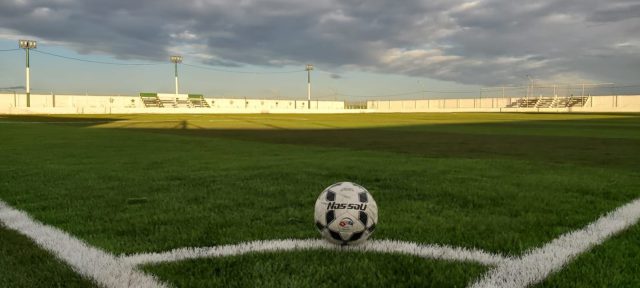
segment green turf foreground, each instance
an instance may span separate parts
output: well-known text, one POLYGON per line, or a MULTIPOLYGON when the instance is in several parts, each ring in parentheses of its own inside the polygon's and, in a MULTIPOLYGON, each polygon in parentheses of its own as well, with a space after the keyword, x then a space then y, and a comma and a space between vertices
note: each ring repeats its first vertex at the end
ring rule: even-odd
MULTIPOLYGON (((268 115, 142 115, 83 118, 77 117, 5 117, 0 124, 0 176, 0 199, 42 221, 66 231, 88 243, 115 254, 163 251, 175 248, 209 246, 264 239, 319 238, 313 226, 313 204, 321 190, 337 181, 353 181, 368 187, 380 208, 380 222, 373 238, 478 248, 495 253, 515 255, 542 245, 567 232, 581 228, 619 206, 640 196, 640 116, 634 115, 457 114, 374 115, 268 115)), ((347 273, 349 277, 391 286, 460 287, 482 274, 486 267, 389 255, 365 254, 338 255, 322 251, 262 254, 215 259, 203 259, 145 267, 170 283, 207 286, 236 283, 243 286, 263 285, 278 287, 276 279, 284 279, 293 286, 314 286, 333 281, 324 279, 347 273)), ((640 261, 638 250, 623 248, 638 239, 633 229, 581 258, 544 285, 569 287, 581 277, 595 274, 603 287, 638 283, 632 267, 640 261), (610 260, 600 258, 600 254, 612 255, 610 260)), ((38 269, 36 263, 19 264, 27 271, 38 269)), ((32 245, 24 239, 6 246, 32 245)))
POLYGON ((597 247, 590 252, 582 255, 574 262, 569 264, 565 269, 552 276, 536 287, 640 287, 640 225, 637 225, 629 230, 613 238, 601 246, 597 247))
POLYGON ((233 257, 195 260, 145 267, 145 270, 153 273, 178 287, 379 287, 465 287, 469 281, 487 271, 486 267, 474 264, 431 260, 401 255, 350 253, 343 253, 332 251, 307 251, 282 254, 251 254, 233 257))
POLYGON ((42 250, 24 236, 19 234, 0 225, 0 287, 67 287, 95 287, 92 282, 82 278, 74 272, 65 264, 61 263, 52 255, 42 250))

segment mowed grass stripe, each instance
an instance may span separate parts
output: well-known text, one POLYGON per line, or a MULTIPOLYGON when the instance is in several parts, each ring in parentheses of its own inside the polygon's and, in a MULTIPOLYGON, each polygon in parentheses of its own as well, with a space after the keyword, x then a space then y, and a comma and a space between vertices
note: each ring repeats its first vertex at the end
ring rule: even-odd
MULTIPOLYGON (((408 153, 424 155, 430 157, 494 158, 532 159, 581 165, 620 167, 628 168, 636 166, 640 159, 636 152, 640 147, 640 114, 535 114, 479 113, 455 114, 444 113, 424 114, 305 115, 303 122, 298 115, 173 115, 162 117, 158 115, 130 115, 110 116, 108 123, 94 125, 94 127, 130 129, 134 128, 163 133, 175 133, 285 144, 408 153)), ((73 117, 53 118, 57 121, 79 121, 83 119, 96 120, 95 118, 73 117)), ((39 117, 39 121, 53 121, 52 119, 39 117)), ((25 119, 16 117, 16 121, 25 119)))
MULTIPOLYGON (((488 135, 469 133, 434 132, 420 129, 425 127, 413 127, 414 132, 403 127, 398 129, 384 128, 318 130, 285 130, 263 129, 254 130, 246 129, 229 130, 201 129, 180 129, 144 128, 145 131, 167 134, 175 134, 233 139, 278 144, 288 144, 301 146, 337 148, 412 154, 434 158, 514 159, 524 161, 542 161, 546 162, 628 169, 635 166, 640 160, 635 151, 640 149, 640 139, 581 137, 565 137, 520 135, 488 135)), ((633 131, 624 130, 627 135, 635 135, 633 131)))
POLYGON ((355 129, 388 127, 393 129, 424 130, 435 132, 454 132, 466 134, 519 135, 590 137, 605 138, 640 138, 636 133, 628 133, 635 128, 640 128, 640 114, 604 114, 518 113, 397 113, 393 114, 322 114, 300 115, 295 114, 259 115, 246 114, 170 115, 63 115, 51 117, 47 116, 8 116, 3 123, 11 122, 46 123, 64 123, 116 128, 179 128, 183 127, 199 129, 316 129, 355 129))

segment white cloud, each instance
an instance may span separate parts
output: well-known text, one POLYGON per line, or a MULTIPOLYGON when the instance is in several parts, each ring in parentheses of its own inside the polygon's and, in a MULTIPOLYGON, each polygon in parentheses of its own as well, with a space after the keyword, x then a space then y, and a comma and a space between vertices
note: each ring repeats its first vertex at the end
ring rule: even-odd
POLYGON ((421 67, 461 59, 461 56, 449 55, 445 55, 441 50, 435 49, 426 50, 424 49, 419 49, 407 50, 399 48, 393 48, 386 51, 382 56, 380 60, 380 63, 390 66, 409 66, 421 67))
POLYGON ((198 39, 198 36, 195 34, 187 30, 185 30, 179 33, 172 33, 170 34, 171 38, 177 39, 180 40, 194 40, 198 39))

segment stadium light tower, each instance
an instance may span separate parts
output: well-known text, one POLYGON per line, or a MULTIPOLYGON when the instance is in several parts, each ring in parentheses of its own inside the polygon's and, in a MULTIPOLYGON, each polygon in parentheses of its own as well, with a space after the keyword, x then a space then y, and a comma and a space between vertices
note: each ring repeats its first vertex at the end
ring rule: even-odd
POLYGON ((531 92, 531 96, 533 96, 534 83, 534 79, 528 74, 526 76, 530 82, 531 92))
POLYGON ((175 69, 175 94, 177 95, 179 90, 178 75, 178 63, 181 63, 182 61, 182 56, 170 56, 170 61, 174 63, 175 69))
POLYGON ((311 91, 311 82, 310 78, 311 72, 314 68, 312 64, 307 64, 305 69, 308 73, 308 106, 307 104, 308 109, 310 109, 311 91))
POLYGON ((37 46, 37 42, 33 40, 19 40, 19 47, 23 49, 25 49, 26 53, 26 88, 25 86, 27 101, 27 107, 30 107, 30 73, 29 54, 29 50, 31 49, 35 49, 37 46))
POLYGON ((534 97, 533 92, 534 94, 534 80, 528 73, 526 76, 528 79, 530 83, 530 88, 526 89, 528 90, 526 102, 526 106, 528 109, 529 105, 529 95, 530 95, 532 99, 534 97))

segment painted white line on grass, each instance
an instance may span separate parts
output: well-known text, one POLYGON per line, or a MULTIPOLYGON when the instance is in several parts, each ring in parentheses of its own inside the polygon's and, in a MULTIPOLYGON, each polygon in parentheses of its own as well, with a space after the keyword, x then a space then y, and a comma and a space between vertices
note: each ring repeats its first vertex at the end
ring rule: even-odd
POLYGON ((191 247, 175 249, 167 252, 155 253, 145 253, 121 256, 124 261, 132 265, 152 264, 192 259, 234 256, 255 252, 276 252, 306 250, 328 250, 345 251, 391 253, 410 255, 425 258, 455 261, 477 262, 482 264, 495 266, 505 262, 508 258, 479 250, 449 247, 442 245, 423 245, 410 242, 386 240, 370 240, 363 244, 354 246, 339 246, 320 239, 308 239, 302 240, 288 239, 286 240, 270 240, 246 242, 238 244, 199 248, 191 247))
POLYGON ((112 121, 0 121, 0 124, 90 124, 105 123, 114 122, 112 121))
POLYGON ((204 119, 166 119, 162 120, 121 120, 109 121, 105 121, 103 122, 112 123, 162 123, 169 122, 167 123, 180 122, 238 122, 238 120, 228 119, 208 119, 210 120, 204 119))
POLYGON ((46 225, 34 220, 24 212, 15 209, 0 200, 0 223, 30 238, 42 248, 51 252, 56 256, 71 266, 74 271, 93 280, 101 286, 112 288, 135 287, 140 288, 170 287, 152 276, 142 273, 133 266, 122 261, 113 255, 88 245, 83 242, 56 228, 46 225))
POLYGON ((157 279, 136 269, 138 265, 159 263, 202 258, 234 256, 255 252, 278 252, 302 250, 322 250, 389 253, 402 254, 432 259, 474 262, 497 267, 488 272, 483 278, 472 284, 472 287, 525 287, 540 282, 553 273, 558 271, 571 260, 614 235, 637 223, 640 219, 640 198, 611 212, 580 230, 563 235, 540 248, 529 251, 519 258, 506 257, 481 250, 389 240, 371 240, 361 245, 341 247, 318 239, 297 240, 293 239, 256 241, 212 247, 190 248, 182 248, 160 253, 143 253, 117 257, 87 244, 56 228, 42 224, 32 219, 25 213, 15 209, 0 200, 0 223, 30 238, 41 247, 49 251, 68 264, 77 272, 92 279, 102 286, 110 288, 131 287, 169 287, 157 279))
POLYGON ((98 124, 121 123, 161 123, 188 122, 239 122, 242 120, 226 119, 212 119, 208 120, 204 119, 167 119, 165 120, 115 120, 111 121, 107 120, 81 121, 0 121, 0 124, 98 124))
POLYGON ((275 117, 271 117, 265 116, 267 117, 243 117, 238 120, 244 119, 261 120, 279 120, 288 121, 295 120, 304 121, 308 121, 311 119, 305 118, 295 117, 291 118, 275 117))
POLYGON ((502 263, 492 270, 471 287, 477 288, 484 287, 507 287, 511 288, 524 287, 538 283, 546 279, 549 275, 562 269, 564 265, 579 255, 602 243, 607 239, 637 223, 640 219, 640 198, 632 202, 618 208, 585 227, 584 229, 564 234, 540 248, 529 251, 519 258, 502 263))
POLYGON ((419 244, 411 242, 407 242, 394 240, 373 240, 359 246, 347 247, 347 250, 362 251, 369 251, 383 253, 393 253, 409 255, 425 258, 467 262, 474 262, 493 266, 501 264, 509 259, 501 255, 488 252, 482 250, 457 247, 451 247, 446 245, 428 244, 419 244))

